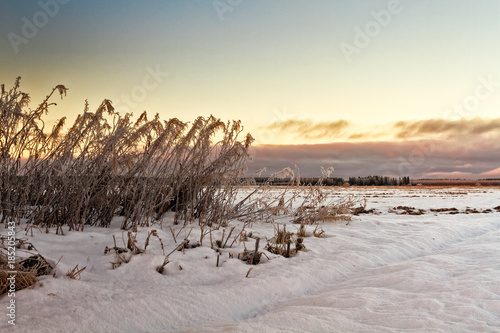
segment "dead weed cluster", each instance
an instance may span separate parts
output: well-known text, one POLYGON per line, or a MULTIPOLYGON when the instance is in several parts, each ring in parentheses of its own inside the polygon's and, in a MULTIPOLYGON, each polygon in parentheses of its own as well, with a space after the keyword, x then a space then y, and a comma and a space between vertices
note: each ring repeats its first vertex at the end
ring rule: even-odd
POLYGON ((45 127, 46 116, 53 103, 49 102, 55 92, 64 97, 68 89, 62 85, 56 86, 37 108, 28 108, 29 95, 20 91, 20 77, 13 88, 7 91, 2 84, 0 99, 0 206, 1 222, 25 219, 32 225, 49 228, 68 225, 71 230, 82 230, 84 225, 109 226, 114 215, 123 216, 122 227, 126 229, 147 225, 162 218, 164 212, 175 211, 175 219, 218 227, 226 224, 232 210, 236 184, 245 171, 245 164, 248 158, 248 148, 253 139, 249 134, 239 140, 243 129, 239 121, 224 122, 212 116, 206 118, 200 117, 190 124, 175 118, 163 122, 158 115, 149 120, 146 112, 134 120, 131 114, 120 115, 115 111, 110 100, 104 100, 95 112, 90 112, 88 102, 67 133, 62 133, 66 118, 60 119, 50 132, 45 127))

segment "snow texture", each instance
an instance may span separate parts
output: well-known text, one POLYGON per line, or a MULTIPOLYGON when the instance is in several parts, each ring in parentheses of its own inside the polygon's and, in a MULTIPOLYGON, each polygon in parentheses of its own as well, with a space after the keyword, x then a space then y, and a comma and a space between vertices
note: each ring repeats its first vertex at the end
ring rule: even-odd
MULTIPOLYGON (((368 198, 367 209, 374 208, 381 214, 365 214, 357 216, 347 225, 343 222, 321 224, 327 238, 306 237, 304 241, 307 250, 289 259, 268 253, 259 265, 250 266, 235 257, 245 248, 253 249, 254 239, 223 249, 216 268, 217 252, 211 248, 208 235, 203 239, 203 246, 173 253, 162 275, 155 270, 164 258, 158 239, 152 237, 146 253, 133 256, 129 262, 113 270, 110 263, 114 258, 114 252, 104 255, 104 248, 113 246, 114 234, 120 247, 127 233, 119 230, 119 219, 110 229, 88 228, 83 232, 66 232, 64 236, 34 232, 33 237, 18 233, 18 237, 27 237, 44 257, 54 263, 63 255, 57 269, 57 277, 45 276, 40 278, 41 285, 16 292, 17 315, 16 326, 7 325, 6 315, 0 323, 0 331, 25 332, 374 332, 500 332, 500 213, 492 208, 500 205, 500 189, 421 189, 331 188, 331 196, 351 194, 368 198), (427 210, 423 215, 399 215, 388 211, 399 204, 427 210), (76 265, 87 266, 80 280, 70 279, 64 274, 76 265), (456 207, 461 213, 431 212, 430 208, 447 208, 456 207), (480 210, 493 209, 490 213, 465 213, 467 208, 480 210)), ((148 230, 157 229, 168 253, 176 247, 168 225, 177 233, 182 228, 167 217, 161 229, 159 225, 138 230, 138 246, 143 247, 148 230)), ((268 223, 254 223, 245 229, 265 239, 273 237, 274 227, 268 223)), ((189 238, 192 244, 200 237, 200 229, 195 224, 189 238)), ((294 231, 299 227, 289 223, 289 219, 277 217, 277 223, 288 223, 287 230, 294 231)), ((179 242, 189 233, 190 226, 178 234, 179 242)), ((241 230, 243 223, 234 220, 235 233, 241 230)), ((214 240, 220 238, 222 231, 213 232, 214 240)), ((3 295, 0 302, 6 306, 8 298, 3 295)), ((314 227, 308 226, 307 233, 311 235, 314 227)))

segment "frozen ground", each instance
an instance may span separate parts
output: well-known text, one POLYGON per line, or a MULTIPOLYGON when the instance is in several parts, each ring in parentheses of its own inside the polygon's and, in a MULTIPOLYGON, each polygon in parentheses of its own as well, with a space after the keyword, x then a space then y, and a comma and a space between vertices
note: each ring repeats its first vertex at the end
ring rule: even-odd
MULTIPOLYGON (((251 266, 229 255, 243 251, 243 243, 224 250, 217 268, 217 253, 211 249, 207 237, 201 247, 173 253, 163 275, 155 270, 163 261, 160 243, 152 237, 146 253, 133 256, 130 262, 112 270, 110 262, 114 260, 114 254, 104 254, 104 248, 113 246, 112 234, 116 236, 120 247, 122 236, 127 237, 117 228, 89 228, 82 232, 66 232, 65 236, 35 232, 29 239, 46 258, 53 262, 64 256, 57 267, 58 277, 45 276, 40 279, 42 286, 16 293, 17 314, 16 327, 12 330, 5 316, 0 323, 0 330, 24 332, 164 332, 175 331, 198 332, 487 332, 500 332, 500 212, 494 208, 500 206, 500 189, 421 189, 335 188, 331 193, 339 196, 349 193, 368 197, 367 209, 374 208, 379 214, 358 215, 347 225, 343 222, 321 224, 327 238, 306 237, 304 243, 308 250, 288 259, 270 254, 245 277, 251 266), (76 265, 87 266, 80 281, 69 279, 64 274, 76 265), (426 210, 423 215, 409 215, 391 208, 404 205, 426 210), (429 211, 434 209, 455 207, 459 214, 429 211), (467 208, 481 212, 465 214, 467 208)), ((167 253, 176 247, 167 222, 161 230, 156 226, 167 253)), ((272 224, 255 223, 248 230, 261 237, 271 238, 274 232, 272 224)), ((138 246, 143 247, 149 227, 138 231, 138 246)), ((200 236, 199 230, 193 229, 189 238, 193 242, 200 236)), ((245 246, 253 249, 254 239, 249 239, 245 246)), ((184 238, 189 230, 181 230, 178 238, 184 238)), ((243 224, 232 222, 238 232, 243 224)), ((5 306, 8 299, 4 296, 0 300, 5 306)), ((296 230, 292 224, 286 230, 296 230)), ((173 226, 177 233, 181 226, 173 226)))

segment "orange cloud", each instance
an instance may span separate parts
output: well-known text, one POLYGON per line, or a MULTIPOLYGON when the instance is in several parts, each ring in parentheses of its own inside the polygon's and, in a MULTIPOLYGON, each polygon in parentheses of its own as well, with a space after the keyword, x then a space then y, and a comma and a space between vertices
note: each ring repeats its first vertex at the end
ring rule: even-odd
POLYGON ((339 137, 337 136, 350 125, 348 121, 344 120, 340 120, 336 121, 315 123, 310 120, 289 120, 282 122, 277 122, 270 125, 267 128, 271 130, 277 130, 281 133, 289 132, 294 134, 298 137, 306 139, 331 138, 339 137))
POLYGON ((402 139, 413 138, 434 134, 441 135, 447 135, 448 137, 469 136, 474 135, 474 136, 486 134, 493 132, 500 133, 500 119, 489 119, 475 118, 471 119, 465 118, 456 120, 444 119, 433 119, 417 121, 401 121, 396 123, 393 127, 396 132, 395 136, 402 139))
POLYGON ((402 121, 369 127, 364 131, 357 130, 354 125, 345 120, 332 121, 328 122, 315 122, 311 120, 290 120, 271 124, 267 128, 271 130, 276 130, 283 134, 290 134, 297 138, 307 140, 317 140, 317 139, 337 141, 342 140, 359 141, 396 140, 414 140, 427 138, 431 137, 443 139, 458 139, 462 140, 481 136, 486 137, 500 137, 500 118, 491 119, 475 118, 472 119, 464 118, 456 120, 448 119, 431 119, 415 121, 416 120, 402 121))

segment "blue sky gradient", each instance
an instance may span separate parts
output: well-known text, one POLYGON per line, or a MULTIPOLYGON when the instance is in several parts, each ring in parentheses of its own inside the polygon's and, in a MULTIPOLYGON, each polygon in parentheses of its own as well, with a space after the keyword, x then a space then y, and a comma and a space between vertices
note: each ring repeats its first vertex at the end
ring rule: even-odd
POLYGON ((256 144, 325 144, 347 140, 362 132, 362 141, 396 141, 400 139, 380 134, 389 130, 395 122, 431 119, 455 120, 459 118, 497 119, 500 106, 500 51, 500 2, 494 0, 470 1, 465 0, 337 1, 316 0, 170 1, 92 0, 86 1, 25 0, 21 1, 2 1, 0 5, 0 51, 1 57, 0 82, 10 86, 18 75, 23 77, 22 86, 37 104, 57 83, 69 87, 68 97, 50 112, 51 122, 66 115, 71 121, 83 108, 85 98, 94 109, 105 98, 111 99, 120 112, 133 112, 138 115, 144 110, 165 118, 176 117, 188 121, 200 115, 213 114, 224 119, 241 119, 246 128, 256 136, 256 144), (270 126, 290 120, 320 124, 342 120, 351 124, 347 132, 302 137, 293 131, 270 131, 270 126), (33 23, 36 15, 45 11, 40 4, 58 5, 57 13, 49 18, 27 42, 12 47, 12 34, 23 37, 24 18, 33 23), (341 46, 348 44, 355 47, 358 31, 366 32, 371 27, 379 30, 372 30, 367 43, 347 57, 341 46), (147 79, 155 69, 163 73, 158 82, 147 79), (452 112, 456 105, 470 102, 468 110, 452 112), (472 99, 478 90, 484 92, 476 105, 472 99), (149 84, 145 94, 137 94, 144 86, 145 79, 149 84), (485 80, 490 82, 490 89, 481 86, 485 80), (135 92, 131 103, 123 102, 135 92))

